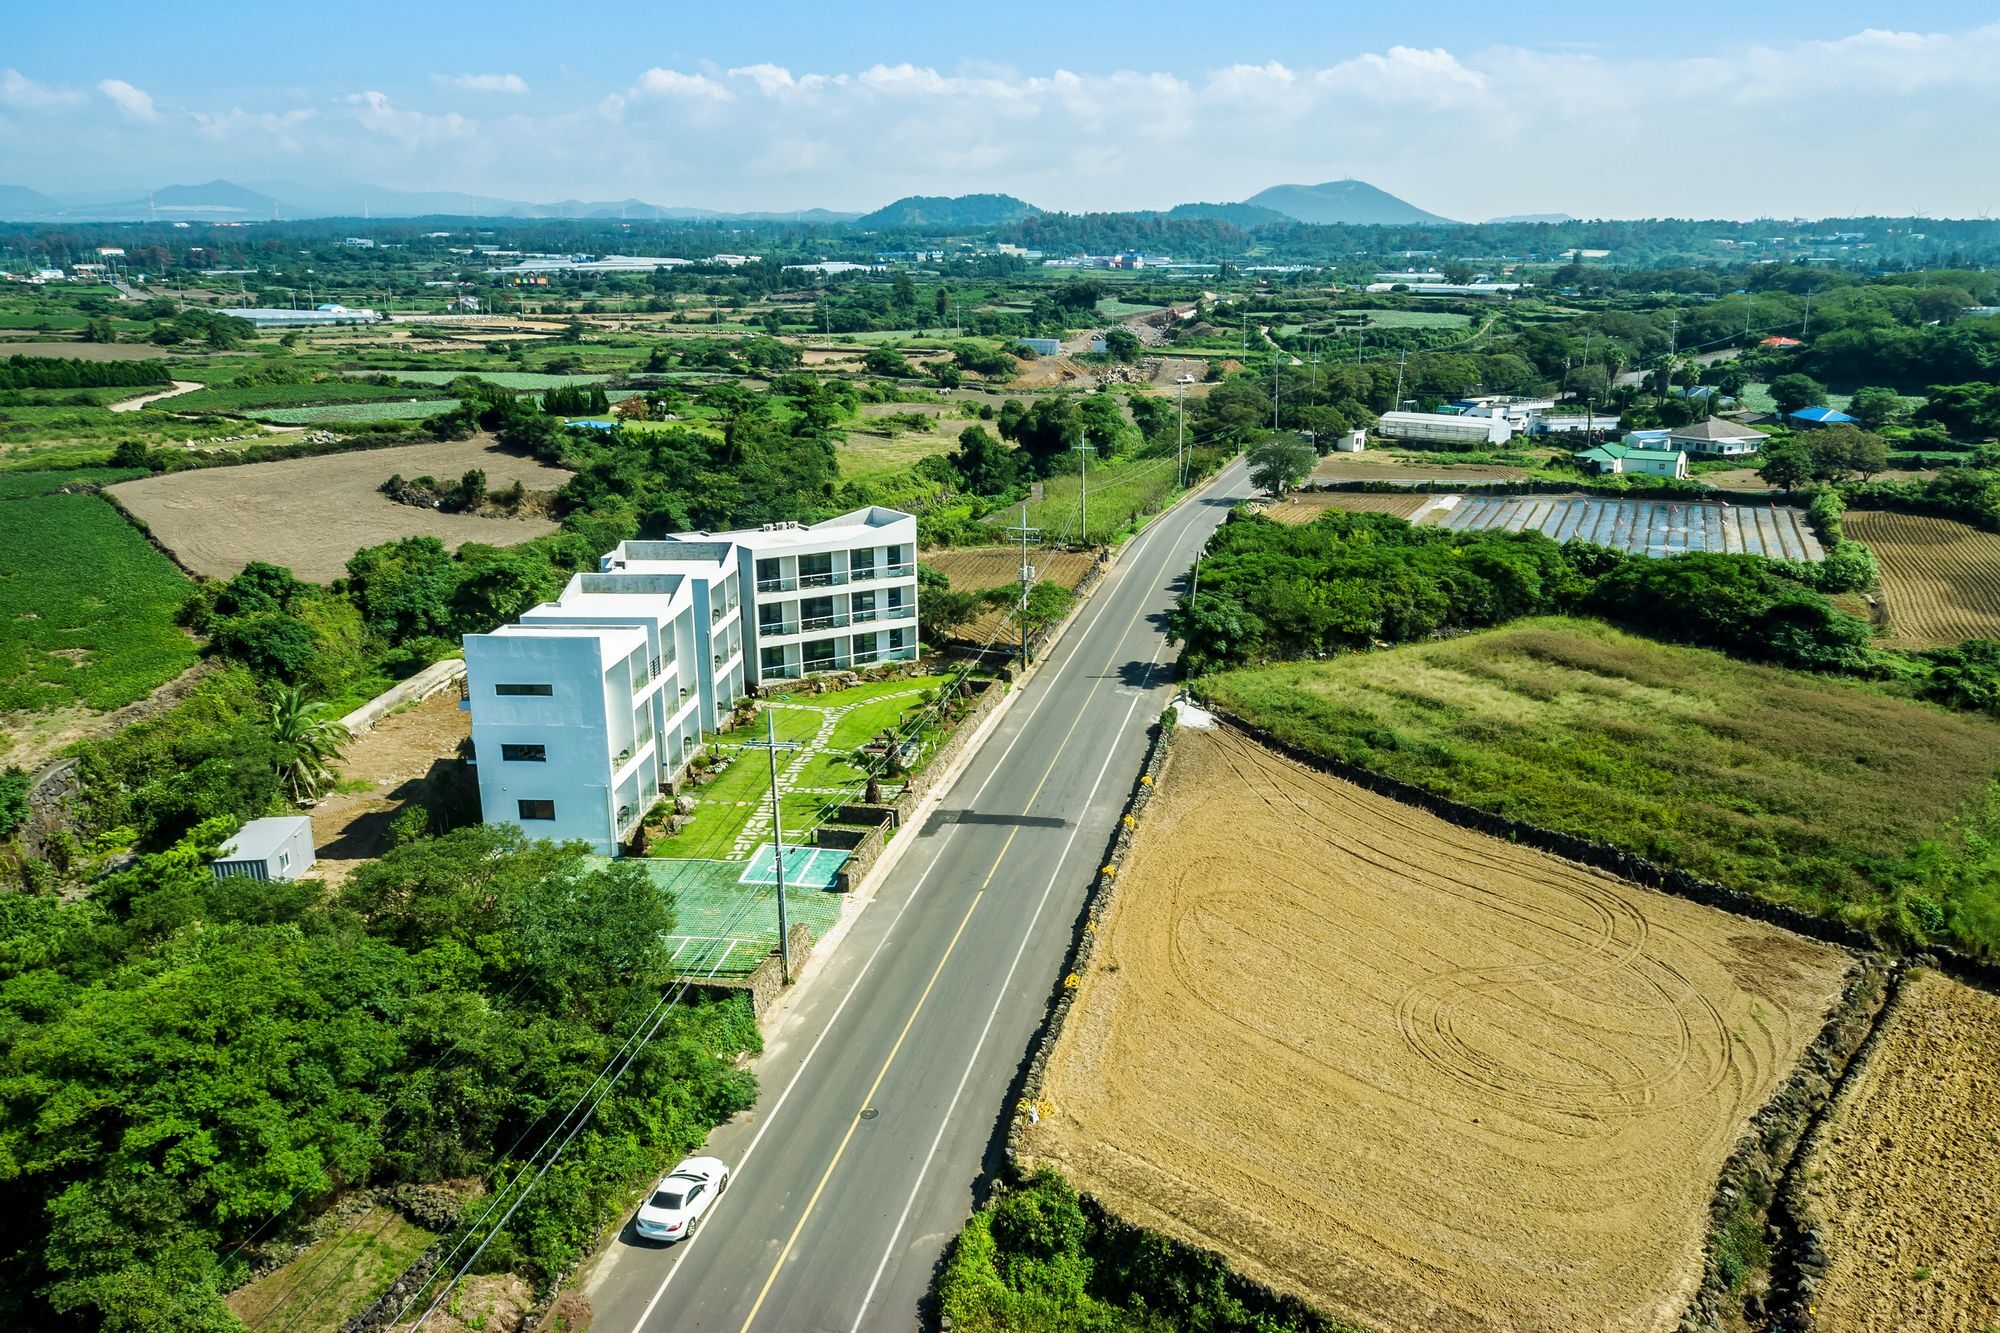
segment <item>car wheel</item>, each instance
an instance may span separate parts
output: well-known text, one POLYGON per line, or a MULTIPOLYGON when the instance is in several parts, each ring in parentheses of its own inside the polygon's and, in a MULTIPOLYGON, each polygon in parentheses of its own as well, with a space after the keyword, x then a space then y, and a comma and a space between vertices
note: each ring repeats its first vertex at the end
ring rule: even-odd
POLYGON ((722 1177, 718 1189, 718 1196, 726 1192, 729 1186, 731 1179, 730 1173, 725 1172, 722 1177))
POLYGON ((700 1218, 698 1217, 691 1218, 685 1231, 683 1238, 684 1241, 691 1241, 694 1237, 699 1225, 700 1218))

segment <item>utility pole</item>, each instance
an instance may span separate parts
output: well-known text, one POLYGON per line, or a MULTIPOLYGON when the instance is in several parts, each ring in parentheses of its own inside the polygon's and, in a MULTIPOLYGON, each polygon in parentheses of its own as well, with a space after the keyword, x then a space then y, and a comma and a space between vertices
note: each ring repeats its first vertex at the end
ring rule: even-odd
POLYGON ((764 748, 768 751, 770 768, 770 794, 774 841, 774 862, 777 886, 778 926, 782 984, 789 985, 793 980, 789 947, 787 906, 785 897, 784 850, 776 755, 781 750, 789 751, 801 748, 798 742, 780 742, 775 738, 775 715, 767 708, 767 739, 762 742, 744 742, 739 748, 764 748))
POLYGON ((1020 524, 1006 531, 1020 536, 1021 544, 1019 619, 1019 653, 1022 666, 1026 667, 1028 660, 1026 615, 1035 572, 1029 561, 1029 543, 1031 539, 1039 540, 1041 535, 1040 528, 1031 528, 1027 522, 1027 504, 1022 504, 1020 524))
POLYGON ((1280 368, 1282 352, 1276 349, 1274 344, 1273 369, 1273 422, 1272 429, 1275 434, 1279 429, 1279 408, 1280 368))
POLYGON ((1185 384, 1177 383, 1177 397, 1178 417, 1176 459, 1177 465, 1177 488, 1186 486, 1185 435, 1185 409, 1184 404, 1185 384))
POLYGON ((1401 412, 1403 403, 1402 394, 1407 354, 1407 348, 1400 350, 1395 395, 1395 409, 1401 412))
POLYGON ((1809 329, 1811 300, 1813 292, 1810 286, 1805 296, 1804 309, 1801 330, 1801 339, 1806 338, 1809 329))
POLYGON ((1087 460, 1091 447, 1087 440, 1081 440, 1071 449, 1079 455, 1080 500, 1080 537, 1082 545, 1088 547, 1087 476, 1087 460))

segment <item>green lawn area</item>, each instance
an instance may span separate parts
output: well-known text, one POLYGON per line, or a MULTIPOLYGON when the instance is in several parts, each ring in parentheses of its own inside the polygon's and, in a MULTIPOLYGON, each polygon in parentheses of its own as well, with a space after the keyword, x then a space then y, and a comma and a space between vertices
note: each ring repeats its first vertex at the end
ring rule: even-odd
POLYGON ((458 407, 457 399, 424 399, 413 401, 380 401, 284 408, 261 409, 245 412, 246 416, 276 424, 309 425, 327 423, 362 423, 399 420, 419 420, 458 407))
POLYGON ((1762 897, 1895 936, 1947 938, 1990 957, 2000 946, 2000 881, 1989 852, 1966 851, 1961 819, 1982 825, 1989 847, 2000 808, 1992 786, 2000 760, 2000 720, 1912 703, 1883 691, 1638 638, 1590 621, 1545 618, 1438 643, 1220 673, 1199 683, 1203 696, 1291 742, 1507 816, 1610 843, 1762 897))
POLYGON ((193 664, 197 655, 195 642, 173 621, 191 583, 101 496, 54 493, 55 488, 80 476, 102 479, 133 475, 100 470, 90 473, 22 473, 0 479, 0 710, 31 710, 77 703, 102 710, 130 703, 193 664))
POLYGON ((970 422, 948 422, 949 431, 909 431, 893 437, 850 429, 846 440, 838 448, 837 457, 842 481, 883 482, 895 478, 924 457, 936 454, 953 452, 957 447, 956 437, 970 422))
MULTIPOLYGON (((745 863, 649 858, 641 863, 656 885, 675 895, 675 962, 684 974, 735 977, 749 973, 778 943, 775 885, 739 883, 745 863)), ((808 925, 815 940, 822 938, 838 919, 842 895, 831 890, 788 888, 785 896, 788 924, 808 925)))
POLYGON ((1116 297, 1106 296, 1099 299, 1096 306, 1097 315, 1111 319, 1122 319, 1133 315, 1154 313, 1164 307, 1153 304, 1139 304, 1125 301, 1116 297))
MULTIPOLYGON (((854 751, 883 729, 896 727, 907 712, 920 706, 922 694, 950 678, 931 676, 871 683, 833 693, 778 696, 771 712, 779 740, 796 742, 810 750, 802 765, 794 767, 797 755, 779 754, 780 769, 791 767, 795 776, 781 797, 781 815, 788 839, 818 822, 827 805, 860 799, 860 791, 845 791, 862 780, 863 773, 848 762, 854 751), (817 789, 842 788, 843 795, 817 789)), ((769 805, 770 764, 764 750, 732 748, 765 737, 761 718, 748 729, 730 733, 718 741, 729 763, 709 784, 692 789, 697 803, 693 822, 676 835, 656 841, 651 852, 656 857, 738 860, 736 839, 753 817, 769 805)))
POLYGON ((265 384, 213 386, 150 405, 142 411, 163 413, 217 411, 230 412, 336 403, 358 403, 412 398, 409 387, 345 380, 296 384, 265 384))
MULTIPOLYGON (((182 419, 144 411, 115 413, 98 406, 43 404, 0 406, 0 469, 26 465, 40 467, 102 463, 120 441, 134 440, 152 447, 178 444, 187 439, 243 432, 243 422, 225 417, 182 419)), ((136 390, 121 390, 121 397, 135 396, 136 390)))
POLYGON ((386 1291, 397 1276, 435 1239, 434 1234, 385 1209, 372 1209, 298 1256, 229 1295, 226 1302, 239 1318, 252 1330, 285 1330, 289 1333, 336 1333, 345 1319, 357 1314, 386 1291))
POLYGON ((405 382, 428 385, 445 385, 462 376, 472 375, 503 388, 522 390, 538 390, 576 384, 603 383, 612 377, 608 374, 560 374, 518 371, 490 371, 469 368, 454 370, 409 370, 405 369, 351 370, 343 373, 353 376, 383 374, 405 382))
MULTIPOLYGON (((1752 382, 1747 384, 1740 398, 1740 405, 1746 410, 1776 415, 1777 407, 1769 392, 1769 385, 1765 382, 1752 382)), ((1829 392, 1826 396, 1828 406, 1844 412, 1851 403, 1852 394, 1829 392)))

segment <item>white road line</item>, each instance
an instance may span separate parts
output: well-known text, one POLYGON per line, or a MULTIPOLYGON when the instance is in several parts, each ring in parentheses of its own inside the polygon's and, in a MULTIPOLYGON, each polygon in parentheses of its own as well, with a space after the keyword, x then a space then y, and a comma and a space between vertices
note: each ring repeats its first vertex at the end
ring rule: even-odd
MULTIPOLYGON (((930 878, 959 825, 953 824, 938 842, 938 849, 841 1000, 780 1095, 762 1120, 732 1173, 732 1180, 739 1176, 856 992, 893 936, 895 930, 930 878)), ((633 1333, 640 1333, 679 1272, 692 1246, 698 1243, 701 1233, 680 1243, 673 1263, 633 1326, 633 1333)), ((1097 627, 1111 598, 1092 599, 1090 625, 1082 629, 1068 655, 1051 673, 1044 695, 1052 692, 1058 679, 1079 660, 1083 640, 1097 627)), ((1032 711, 973 795, 970 804, 976 807, 989 784, 1002 771, 1013 750, 1029 730, 1034 719, 1032 711)), ((1127 549, 1127 557, 1136 554, 1136 548, 1164 525, 1153 523, 1141 532, 1127 549)), ((1115 575, 1130 567, 1122 559, 1115 575)))
MULTIPOLYGON (((1040 918, 1084 823, 1078 818, 1028 922, 952 1098, 940 1120, 937 1131, 857 1313, 851 1333, 859 1333, 887 1265, 893 1257, 901 1235, 940 1146, 1003 1003, 1009 998, 1011 983, 1040 918)), ((1145 681, 1135 695, 1117 731, 1122 735, 1150 684, 1152 671, 1165 644, 1163 637, 1147 669, 1145 681)), ((1107 747, 1106 757, 1081 808, 1087 810, 1096 797, 1116 751, 1114 747, 1107 747)))

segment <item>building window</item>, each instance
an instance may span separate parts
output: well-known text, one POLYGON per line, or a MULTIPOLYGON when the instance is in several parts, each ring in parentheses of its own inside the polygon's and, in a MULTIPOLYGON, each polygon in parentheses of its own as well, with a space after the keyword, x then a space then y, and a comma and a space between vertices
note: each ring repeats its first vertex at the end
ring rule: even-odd
POLYGON ((551 697, 553 692, 552 685, 548 683, 497 683, 494 688, 497 696, 520 696, 551 697))
POLYGON ((785 664, 785 656, 784 649, 780 646, 763 648, 760 659, 762 670, 767 673, 783 671, 785 664))
POLYGON ((905 632, 903 628, 897 627, 889 629, 889 646, 892 651, 901 649, 905 646, 905 632))
POLYGON ((288 851, 280 851, 278 855, 278 869, 283 870, 288 869, 291 861, 290 855, 288 851))
POLYGON ((519 762, 546 762, 546 746, 542 744, 503 744, 501 748, 502 761, 519 762))
POLYGON ((524 800, 517 801, 520 821, 541 820, 555 820, 555 803, 551 800, 524 800))

